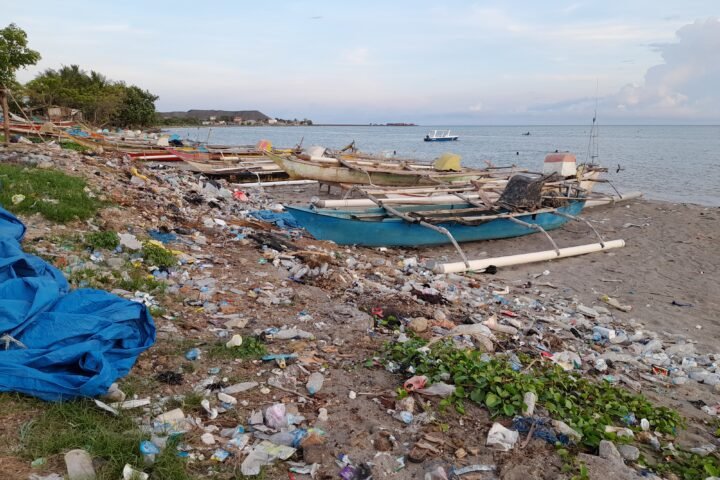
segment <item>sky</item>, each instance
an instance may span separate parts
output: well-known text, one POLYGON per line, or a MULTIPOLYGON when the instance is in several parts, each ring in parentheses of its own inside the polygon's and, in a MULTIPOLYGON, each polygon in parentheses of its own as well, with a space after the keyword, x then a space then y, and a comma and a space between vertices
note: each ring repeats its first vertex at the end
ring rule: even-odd
POLYGON ((720 124, 720 5, 717 0, 619 0, 393 1, 213 1, 151 1, 1 0, 4 23, 14 22, 28 33, 30 46, 43 54, 40 63, 18 73, 19 81, 27 81, 43 70, 73 64, 143 88, 159 96, 156 106, 159 111, 196 109, 257 110, 279 118, 310 118, 316 123, 362 123, 409 122, 438 125, 587 124, 597 106, 599 120, 605 124, 720 124))

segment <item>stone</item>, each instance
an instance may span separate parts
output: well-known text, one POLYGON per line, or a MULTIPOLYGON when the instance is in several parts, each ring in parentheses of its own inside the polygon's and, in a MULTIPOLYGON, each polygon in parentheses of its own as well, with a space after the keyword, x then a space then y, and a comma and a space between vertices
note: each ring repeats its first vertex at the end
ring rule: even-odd
POLYGON ((373 444, 376 450, 382 452, 388 452, 393 450, 393 446, 392 443, 386 434, 384 435, 382 431, 374 438, 373 444))
POLYGON ((408 460, 413 463, 422 463, 426 459, 428 452, 424 449, 417 446, 414 446, 410 451, 407 456, 408 460))
POLYGON ((577 307, 577 311, 586 316, 592 318, 597 318, 600 314, 594 309, 581 304, 577 307))
POLYGON ((578 461, 584 463, 589 472, 589 478, 594 479, 604 479, 604 478, 616 480, 644 480, 644 478, 633 469, 624 465, 622 462, 618 463, 612 460, 599 457, 583 453, 579 453, 577 457, 578 461))
POLYGON ((408 326, 409 329, 417 333, 425 332, 428 328, 428 320, 423 317, 416 317, 418 318, 413 318, 410 322, 408 326))
POLYGON ((622 444, 617 447, 620 454, 624 459, 630 461, 634 461, 638 460, 640 453, 639 449, 632 445, 626 444, 622 444))
POLYGON ((64 457, 68 474, 67 475, 68 480, 96 480, 96 475, 92 462, 92 458, 87 451, 80 449, 75 449, 66 453, 64 457))
POLYGON ((434 313, 434 319, 440 322, 446 321, 447 320, 447 316, 443 310, 437 309, 434 313))
POLYGON ((606 440, 601 440, 599 447, 599 456, 605 460, 609 460, 615 463, 623 464, 623 458, 614 443, 606 440))
POLYGON ((330 456, 328 451, 325 445, 314 444, 310 445, 303 446, 303 460, 308 464, 322 464, 327 462, 330 456))

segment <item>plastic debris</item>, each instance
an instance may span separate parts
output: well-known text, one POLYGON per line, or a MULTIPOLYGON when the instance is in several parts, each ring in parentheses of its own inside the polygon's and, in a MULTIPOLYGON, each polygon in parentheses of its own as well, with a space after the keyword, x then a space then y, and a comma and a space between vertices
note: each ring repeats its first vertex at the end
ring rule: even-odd
POLYGON ((143 472, 135 469, 127 463, 124 467, 122 472, 123 476, 123 480, 149 480, 149 474, 143 472))
POLYGON ((262 466, 271 465, 277 460, 286 460, 295 453, 297 449, 281 445, 276 445, 268 441, 264 440, 254 447, 250 452, 241 465, 241 471, 243 475, 250 476, 258 475, 262 466))
POLYGON ((314 395, 322 389, 323 384, 324 380, 324 376, 320 372, 315 372, 310 375, 306 384, 306 388, 308 392, 311 396, 314 395))
POLYGON ((68 480, 95 480, 96 476, 92 461, 92 458, 87 451, 80 449, 74 449, 65 454, 64 458, 67 470, 67 474, 68 480))
POLYGON ((486 445, 502 451, 508 451, 513 448, 518 439, 518 432, 506 428, 502 425, 498 423, 494 423, 487 436, 486 445))

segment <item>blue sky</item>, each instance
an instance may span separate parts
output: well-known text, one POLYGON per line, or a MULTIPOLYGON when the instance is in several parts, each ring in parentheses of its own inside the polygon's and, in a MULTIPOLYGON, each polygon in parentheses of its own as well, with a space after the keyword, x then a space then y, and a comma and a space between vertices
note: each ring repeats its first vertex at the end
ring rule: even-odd
POLYGON ((239 1, 36 1, 7 3, 3 16, 27 31, 31 45, 44 56, 37 66, 18 73, 23 82, 45 69, 73 63, 147 89, 160 96, 156 106, 162 111, 196 108, 256 109, 281 118, 308 117, 317 122, 380 122, 403 121, 430 124, 543 124, 588 123, 597 97, 603 123, 720 123, 720 24, 717 0, 493 1, 364 1, 360 2, 300 1, 245 2, 239 1))

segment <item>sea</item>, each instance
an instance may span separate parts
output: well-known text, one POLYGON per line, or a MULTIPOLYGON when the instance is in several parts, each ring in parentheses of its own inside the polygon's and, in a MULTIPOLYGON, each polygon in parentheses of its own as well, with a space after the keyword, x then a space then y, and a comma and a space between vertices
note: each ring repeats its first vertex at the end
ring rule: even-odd
POLYGON ((240 126, 173 128, 166 130, 188 139, 215 144, 238 145, 255 145, 260 138, 270 140, 275 147, 291 147, 300 143, 304 146, 319 145, 338 150, 354 141, 360 151, 429 161, 448 151, 460 155, 463 166, 484 168, 488 161, 497 166, 515 165, 535 171, 540 171, 545 154, 556 151, 574 153, 580 163, 596 156, 595 162, 609 169, 607 177, 610 183, 600 186, 598 190, 612 193, 615 188, 618 192, 642 191, 646 198, 679 203, 691 203, 709 206, 720 206, 720 126, 597 126, 593 137, 598 149, 591 148, 591 125, 574 126, 302 126, 292 127, 240 126), (452 142, 423 142, 424 136, 434 129, 448 129, 460 139, 452 142))

